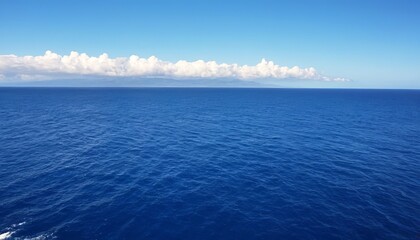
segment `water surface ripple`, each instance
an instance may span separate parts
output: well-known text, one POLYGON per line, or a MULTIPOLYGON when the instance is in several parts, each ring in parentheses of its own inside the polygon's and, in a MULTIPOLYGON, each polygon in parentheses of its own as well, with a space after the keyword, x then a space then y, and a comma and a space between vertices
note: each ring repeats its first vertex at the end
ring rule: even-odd
POLYGON ((35 238, 44 239, 336 239, 418 239, 420 235, 420 91, 388 90, 224 89, 117 89, 0 88, 0 233, 15 239, 35 238))

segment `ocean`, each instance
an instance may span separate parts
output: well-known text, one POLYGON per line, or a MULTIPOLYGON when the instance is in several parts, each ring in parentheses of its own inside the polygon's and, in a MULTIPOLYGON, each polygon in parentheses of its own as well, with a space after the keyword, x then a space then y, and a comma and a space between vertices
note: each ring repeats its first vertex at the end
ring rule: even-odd
POLYGON ((394 239, 420 239, 420 90, 257 89, 203 88, 0 88, 0 239, 201 239, 394 239))

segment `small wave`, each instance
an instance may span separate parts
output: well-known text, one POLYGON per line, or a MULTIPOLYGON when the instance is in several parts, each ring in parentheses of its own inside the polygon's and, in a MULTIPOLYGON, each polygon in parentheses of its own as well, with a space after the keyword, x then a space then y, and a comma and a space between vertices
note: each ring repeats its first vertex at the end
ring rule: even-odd
POLYGON ((10 231, 9 232, 1 233, 0 236, 0 240, 2 240, 10 238, 14 232, 10 231))
MULTIPOLYGON (((53 239, 55 238, 53 234, 44 234, 34 237, 27 238, 27 237, 21 239, 24 240, 40 240, 53 239)), ((20 239, 22 238, 17 238, 20 239)))
POLYGON ((20 222, 22 223, 14 224, 13 223, 12 228, 21 226, 25 224, 27 222, 20 222))
MULTIPOLYGON (((25 222, 19 222, 21 223, 13 224, 9 227, 5 229, 7 231, 5 232, 0 234, 0 240, 5 240, 12 239, 12 234, 13 235, 16 235, 19 230, 18 228, 27 223, 25 222)), ((14 240, 40 240, 53 239, 55 238, 53 234, 41 234, 41 235, 33 237, 27 237, 17 236, 13 237, 14 240)))
POLYGON ((12 235, 16 232, 17 228, 25 224, 27 222, 19 222, 21 223, 13 224, 9 227, 5 229, 7 231, 5 232, 0 234, 0 240, 8 239, 11 238, 12 235))

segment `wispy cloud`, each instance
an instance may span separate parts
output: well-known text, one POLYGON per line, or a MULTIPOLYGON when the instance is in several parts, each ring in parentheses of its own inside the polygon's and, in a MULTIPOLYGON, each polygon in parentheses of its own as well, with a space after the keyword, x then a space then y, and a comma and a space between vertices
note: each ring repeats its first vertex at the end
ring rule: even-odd
POLYGON ((256 65, 246 65, 219 63, 212 61, 207 61, 199 60, 190 62, 183 60, 175 62, 163 61, 154 56, 147 58, 143 58, 136 56, 111 58, 105 53, 97 57, 88 56, 84 53, 80 54, 74 51, 67 55, 62 56, 50 51, 46 51, 44 55, 38 56, 30 56, 0 55, 0 81, 29 80, 37 80, 78 76, 128 77, 153 77, 183 79, 181 78, 196 79, 230 78, 242 80, 253 79, 303 79, 325 81, 347 81, 343 78, 336 78, 325 76, 317 72, 315 68, 301 68, 297 66, 292 67, 280 66, 271 61, 263 59, 256 65))

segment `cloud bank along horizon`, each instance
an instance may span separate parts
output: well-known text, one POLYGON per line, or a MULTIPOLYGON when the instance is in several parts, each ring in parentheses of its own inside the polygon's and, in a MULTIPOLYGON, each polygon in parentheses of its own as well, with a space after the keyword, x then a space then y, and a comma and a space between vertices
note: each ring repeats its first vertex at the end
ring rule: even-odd
POLYGON ((291 67, 277 65, 274 62, 263 59, 257 65, 245 65, 221 63, 214 61, 202 61, 204 60, 190 61, 180 60, 176 62, 172 62, 161 60, 154 56, 147 58, 142 58, 136 55, 132 55, 129 57, 121 57, 111 58, 105 53, 97 57, 90 56, 85 53, 80 53, 73 51, 68 55, 60 55, 48 50, 44 55, 34 56, 0 55, 0 80, 8 82, 19 81, 30 81, 41 80, 62 79, 81 76, 86 77, 133 77, 187 79, 217 79, 228 78, 240 80, 275 79, 293 79, 325 81, 348 81, 348 79, 339 77, 331 77, 320 74, 314 67, 302 68, 297 66, 291 67))

